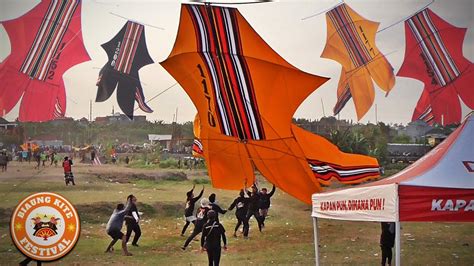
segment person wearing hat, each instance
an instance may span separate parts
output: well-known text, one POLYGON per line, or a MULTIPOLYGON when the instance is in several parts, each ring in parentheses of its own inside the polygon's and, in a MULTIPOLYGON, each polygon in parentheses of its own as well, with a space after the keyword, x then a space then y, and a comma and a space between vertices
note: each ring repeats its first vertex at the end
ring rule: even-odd
POLYGON ((225 229, 222 224, 218 221, 216 212, 211 209, 208 213, 208 221, 203 227, 201 239, 201 250, 207 252, 209 265, 214 266, 218 266, 220 262, 221 252, 221 238, 224 245, 224 250, 227 250, 227 240, 225 234, 225 229))
POLYGON ((211 208, 209 200, 207 198, 203 198, 200 202, 200 207, 197 212, 196 217, 197 218, 194 224, 194 229, 191 235, 187 238, 183 247, 180 248, 183 250, 185 250, 189 244, 198 234, 202 232, 203 227, 206 223, 208 219, 207 215, 211 208))
POLYGON ((204 185, 201 191, 197 197, 194 197, 194 193, 193 193, 195 186, 194 184, 192 189, 186 193, 187 199, 186 198, 185 213, 184 212, 185 220, 185 224, 181 232, 181 236, 185 236, 184 235, 190 223, 194 223, 196 219, 195 215, 194 214, 195 203, 202 197, 204 190, 204 185))

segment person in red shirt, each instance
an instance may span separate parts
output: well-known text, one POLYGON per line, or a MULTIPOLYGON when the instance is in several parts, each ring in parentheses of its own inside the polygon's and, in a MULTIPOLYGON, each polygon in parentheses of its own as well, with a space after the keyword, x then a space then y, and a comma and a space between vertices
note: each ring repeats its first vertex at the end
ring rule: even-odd
POLYGON ((73 162, 66 156, 64 159, 63 163, 62 165, 64 170, 65 178, 66 185, 70 184, 69 183, 70 180, 74 186, 75 184, 72 172, 72 168, 73 162))

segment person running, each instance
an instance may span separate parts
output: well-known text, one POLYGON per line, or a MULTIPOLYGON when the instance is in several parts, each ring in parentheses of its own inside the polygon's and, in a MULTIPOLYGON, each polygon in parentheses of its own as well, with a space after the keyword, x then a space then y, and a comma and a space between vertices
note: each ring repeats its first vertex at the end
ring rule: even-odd
POLYGON ((229 211, 235 208, 236 208, 235 215, 237 219, 237 224, 236 224, 233 236, 236 237, 238 236, 236 234, 239 228, 243 223, 245 219, 248 209, 248 201, 249 199, 245 197, 245 193, 244 190, 241 190, 238 197, 235 199, 228 209, 229 211))
POLYGON ((211 211, 211 208, 209 204, 209 200, 206 198, 204 198, 200 200, 201 207, 198 209, 196 217, 197 218, 194 224, 194 229, 192 233, 186 240, 183 247, 180 249, 185 250, 189 244, 194 238, 195 237, 202 232, 204 224, 206 224, 206 223, 208 219, 207 214, 210 209, 211 211))
POLYGON ((261 224, 263 228, 265 225, 265 218, 267 217, 269 208, 270 208, 271 202, 271 198, 275 192, 276 189, 274 184, 270 193, 267 193, 267 188, 262 188, 260 193, 259 210, 259 214, 261 218, 261 224))
POLYGON ((41 152, 40 157, 41 163, 42 161, 42 166, 45 167, 45 162, 47 161, 47 157, 46 152, 41 152))
POLYGON ((224 245, 224 250, 227 250, 227 241, 225 233, 225 229, 222 224, 220 224, 217 218, 217 213, 211 209, 208 213, 208 221, 203 227, 201 239, 201 250, 207 252, 209 265, 212 266, 218 266, 220 262, 221 252, 221 238, 224 245))
POLYGON ((247 191, 248 197, 249 195, 249 200, 247 213, 243 222, 243 227, 244 233, 243 231, 244 238, 248 238, 249 230, 249 221, 252 216, 254 216, 258 224, 259 229, 260 233, 262 229, 260 214, 259 216, 259 210, 260 194, 256 185, 252 185, 252 192, 247 191))
POLYGON ((216 195, 217 194, 213 193, 211 195, 210 193, 209 199, 210 205, 212 210, 216 212, 217 218, 215 219, 219 220, 218 218, 218 214, 224 214, 228 211, 226 210, 224 210, 217 204, 216 199, 216 195))
POLYGON ((66 185, 70 184, 69 183, 70 180, 74 186, 75 184, 72 172, 72 167, 73 163, 71 159, 70 160, 68 156, 64 157, 64 160, 62 164, 64 171, 66 185))
POLYGON ((181 232, 181 236, 185 236, 184 235, 190 223, 195 223, 196 218, 194 214, 195 203, 202 197, 204 190, 204 185, 201 191, 197 197, 194 197, 194 193, 193 193, 195 186, 194 184, 192 189, 186 193, 187 199, 186 198, 185 213, 184 212, 185 220, 185 224, 181 232))
POLYGON ((393 222, 382 222, 381 225, 382 232, 381 233, 380 241, 380 245, 382 253, 382 258, 381 265, 383 266, 388 265, 386 264, 391 265, 392 255, 392 249, 394 245, 395 239, 395 223, 393 222))
POLYGON ((118 204, 116 209, 113 212, 106 226, 106 231, 108 235, 112 238, 112 240, 107 248, 105 252, 110 254, 113 250, 113 246, 120 238, 122 241, 122 248, 124 256, 132 256, 132 254, 128 251, 126 243, 126 237, 121 231, 126 213, 132 208, 132 204, 130 199, 129 199, 125 208, 123 204, 118 204))
POLYGON ((126 238, 126 242, 127 244, 132 233, 132 230, 134 233, 134 237, 132 243, 132 245, 138 247, 138 241, 141 235, 141 229, 139 224, 140 216, 138 210, 136 206, 137 199, 134 195, 130 195, 127 197, 127 201, 131 200, 131 209, 127 212, 127 216, 125 220, 126 225, 127 227, 126 238))

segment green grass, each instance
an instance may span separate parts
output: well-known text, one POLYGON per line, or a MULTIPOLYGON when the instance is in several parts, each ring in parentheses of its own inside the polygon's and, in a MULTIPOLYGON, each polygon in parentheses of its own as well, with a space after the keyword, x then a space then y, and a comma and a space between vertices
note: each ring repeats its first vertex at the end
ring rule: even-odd
MULTIPOLYGON (((0 182, 0 199, 2 203, 0 211, 0 264, 16 265, 22 258, 11 242, 8 230, 8 222, 12 208, 24 197, 33 192, 42 191, 52 191, 62 194, 75 204, 81 217, 82 229, 81 237, 75 249, 65 258, 61 260, 61 264, 74 265, 98 265, 102 264, 127 265, 204 265, 208 262, 206 255, 199 252, 199 244, 193 240, 189 249, 184 252, 179 248, 184 242, 185 238, 179 236, 183 223, 182 216, 185 194, 195 182, 206 183, 202 176, 186 181, 171 181, 133 180, 129 183, 116 183, 85 174, 76 175, 77 185, 74 187, 65 187, 59 174, 57 181, 53 178, 42 180, 40 176, 29 179, 5 179, 0 182), (103 254, 105 248, 110 240, 105 231, 105 225, 115 205, 119 202, 123 202, 128 194, 135 194, 140 202, 139 209, 144 212, 141 225, 143 233, 140 243, 140 248, 130 247, 133 257, 124 257, 120 255, 118 243, 114 254, 103 254)), ((254 221, 251 222, 250 240, 244 240, 241 236, 233 239, 232 232, 236 222, 233 212, 221 216, 221 221, 226 228, 229 242, 229 251, 223 252, 222 265, 266 265, 270 264, 289 265, 301 264, 306 265, 314 264, 313 230, 310 215, 310 206, 301 203, 278 190, 273 199, 269 217, 263 235, 258 232, 254 221)), ((474 225, 466 223, 403 223, 402 228, 402 264, 407 265, 474 265, 474 225)), ((374 265, 379 263, 380 251, 378 244, 380 229, 379 223, 320 220, 321 260, 324 265, 374 265)), ((213 192, 217 194, 219 203, 226 209, 238 192, 214 189, 208 184, 204 184, 206 196, 213 192)), ((202 187, 199 183, 196 187, 197 193, 202 187)))

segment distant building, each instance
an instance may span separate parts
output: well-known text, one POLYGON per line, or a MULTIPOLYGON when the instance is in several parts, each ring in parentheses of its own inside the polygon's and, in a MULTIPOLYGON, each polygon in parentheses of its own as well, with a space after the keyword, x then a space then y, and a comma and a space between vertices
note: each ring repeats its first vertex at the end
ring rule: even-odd
POLYGON ((18 124, 14 122, 10 122, 6 120, 5 119, 0 117, 0 129, 9 130, 10 130, 18 126, 18 124))
POLYGON ((60 125, 68 124, 69 123, 73 123, 74 121, 75 120, 71 117, 60 117, 50 121, 51 124, 55 126, 60 125))
POLYGON ((422 120, 418 120, 416 121, 411 122, 405 127, 399 127, 397 131, 399 136, 400 135, 406 135, 410 137, 411 141, 412 142, 416 142, 421 140, 427 132, 434 128, 422 120))
POLYGON ((153 144, 159 143, 161 147, 170 151, 172 147, 172 135, 162 135, 152 134, 148 134, 148 139, 152 145, 153 144))
POLYGON ((113 115, 102 117, 96 117, 95 119, 95 123, 102 124, 116 124, 114 123, 122 124, 135 123, 146 122, 146 116, 140 115, 138 115, 134 116, 133 120, 129 119, 125 114, 118 113, 114 113, 113 115))
POLYGON ((439 127, 435 128, 431 129, 433 130, 428 131, 424 137, 426 138, 428 142, 431 147, 435 147, 436 146, 449 136, 449 135, 452 131, 453 130, 446 128, 442 128, 439 127))
POLYGON ((388 158, 392 163, 400 161, 407 162, 411 162, 415 161, 420 158, 428 152, 431 148, 430 146, 423 144, 416 144, 410 143, 406 144, 396 143, 387 143, 388 158))

